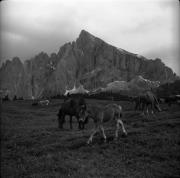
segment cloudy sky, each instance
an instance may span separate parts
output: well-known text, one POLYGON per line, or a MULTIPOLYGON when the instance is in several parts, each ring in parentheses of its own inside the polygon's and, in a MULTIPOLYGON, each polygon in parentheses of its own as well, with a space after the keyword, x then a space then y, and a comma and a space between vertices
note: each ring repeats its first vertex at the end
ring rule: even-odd
POLYGON ((1 43, 0 47, 1 51, 1 62, 7 59, 10 59, 17 55, 22 61, 30 58, 42 51, 48 53, 49 55, 53 52, 57 52, 62 45, 67 42, 76 40, 81 30, 84 29, 94 35, 115 46, 137 54, 142 55, 150 59, 161 58, 163 62, 174 70, 180 76, 180 64, 179 59, 180 47, 179 43, 180 19, 180 5, 178 0, 48 0, 5 0, 0 3, 1 20, 0 18, 1 32, 1 43))

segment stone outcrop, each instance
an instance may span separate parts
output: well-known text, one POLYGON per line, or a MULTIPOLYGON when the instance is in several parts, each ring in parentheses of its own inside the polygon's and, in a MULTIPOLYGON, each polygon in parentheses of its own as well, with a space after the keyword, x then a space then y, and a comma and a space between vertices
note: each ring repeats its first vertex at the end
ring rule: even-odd
POLYGON ((16 57, 12 59, 12 61, 7 60, 6 63, 3 64, 0 70, 0 84, 1 90, 6 90, 10 91, 8 93, 9 97, 14 97, 14 95, 20 96, 21 95, 25 95, 24 90, 25 82, 24 84, 25 78, 25 73, 23 64, 18 57, 16 57))
POLYGON ((92 35, 84 30, 82 30, 77 40, 71 43, 67 43, 61 47, 58 53, 54 53, 49 56, 46 53, 42 52, 33 58, 22 63, 19 58, 15 57, 12 61, 6 61, 2 66, 0 70, 0 79, 1 89, 8 89, 12 98, 15 94, 18 97, 30 98, 33 96, 36 98, 44 96, 52 96, 64 93, 66 87, 73 88, 74 84, 80 83, 89 90, 93 90, 97 88, 104 87, 109 83, 115 81, 124 81, 128 82, 137 76, 141 75, 144 78, 149 80, 158 81, 162 83, 174 81, 177 77, 170 68, 166 66, 160 59, 149 60, 142 56, 128 52, 122 49, 115 47, 92 35))

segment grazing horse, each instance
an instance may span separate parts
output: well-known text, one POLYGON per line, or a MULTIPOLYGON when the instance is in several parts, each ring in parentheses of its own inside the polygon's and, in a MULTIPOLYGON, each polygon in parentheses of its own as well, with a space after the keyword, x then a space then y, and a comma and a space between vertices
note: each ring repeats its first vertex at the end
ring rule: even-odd
POLYGON ((88 117, 89 118, 92 118, 94 122, 95 126, 95 127, 87 142, 87 144, 91 143, 94 135, 95 135, 98 130, 101 130, 103 135, 104 141, 106 141, 106 136, 104 130, 103 123, 110 121, 110 122, 114 122, 116 123, 115 138, 116 140, 118 137, 119 126, 120 124, 125 135, 127 135, 127 133, 124 127, 124 125, 121 119, 122 115, 122 107, 116 104, 109 104, 103 107, 97 106, 92 106, 87 109, 88 110, 81 110, 80 113, 79 112, 81 122, 87 122, 88 117))
POLYGON ((149 112, 149 108, 150 110, 151 108, 151 113, 154 114, 154 113, 153 109, 154 111, 155 109, 160 112, 161 110, 160 105, 159 107, 159 103, 156 97, 151 91, 148 91, 146 92, 142 95, 139 96, 139 101, 141 105, 142 103, 142 110, 144 114, 146 109, 147 115, 149 112), (150 108, 149 107, 150 105, 150 108))
POLYGON ((58 117, 58 124, 59 128, 63 128, 63 125, 65 121, 65 117, 66 115, 70 116, 70 129, 74 128, 72 126, 72 117, 74 116, 76 117, 79 124, 79 129, 82 129, 85 127, 82 128, 81 123, 80 121, 79 123, 79 112, 80 110, 84 111, 86 108, 86 104, 84 99, 82 98, 77 99, 73 98, 68 98, 70 99, 65 100, 62 104, 57 115, 58 117))

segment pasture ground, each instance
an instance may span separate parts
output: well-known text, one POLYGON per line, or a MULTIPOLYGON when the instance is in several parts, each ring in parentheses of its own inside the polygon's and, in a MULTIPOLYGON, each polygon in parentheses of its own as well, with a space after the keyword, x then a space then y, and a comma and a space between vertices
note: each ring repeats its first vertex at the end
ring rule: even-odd
MULTIPOLYGON (((84 132, 77 129, 76 119, 74 119, 73 130, 69 130, 69 121, 64 126, 64 130, 57 129, 57 112, 63 100, 52 100, 49 106, 32 106, 30 101, 21 101, 3 102, 1 118, 1 178, 8 178, 10 177, 17 178, 25 177, 30 178, 64 178, 68 177, 77 178, 109 178, 113 177, 120 178, 156 178, 161 177, 165 178, 174 177, 180 177, 180 106, 174 105, 169 109, 166 104, 161 106, 164 111, 157 114, 157 118, 149 117, 148 119, 140 116, 140 113, 133 111, 133 107, 131 103, 127 102, 115 102, 122 105, 124 112, 124 116, 123 120, 128 133, 127 137, 123 136, 122 131, 120 131, 118 142, 113 141, 114 134, 113 125, 108 122, 105 126, 105 132, 108 138, 107 144, 103 142, 102 135, 98 134, 95 137, 92 144, 88 146, 86 142, 92 130, 92 122, 89 122, 84 132)), ((112 101, 89 100, 86 100, 89 105, 94 104, 106 104, 112 101)))

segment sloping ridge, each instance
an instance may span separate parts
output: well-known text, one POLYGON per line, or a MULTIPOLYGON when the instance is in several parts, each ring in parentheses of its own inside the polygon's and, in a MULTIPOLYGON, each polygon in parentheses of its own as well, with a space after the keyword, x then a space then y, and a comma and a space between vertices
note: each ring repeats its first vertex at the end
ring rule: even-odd
POLYGON ((73 88, 74 82, 77 81, 83 85, 88 90, 94 90, 105 86, 113 81, 122 81, 129 82, 135 77, 141 75, 142 77, 152 81, 159 81, 162 83, 173 81, 177 78, 173 71, 158 59, 152 60, 148 60, 140 55, 131 53, 125 50, 115 47, 92 35, 88 31, 82 30, 78 38, 71 43, 67 43, 62 46, 57 54, 55 52, 49 56, 43 52, 40 53, 31 59, 27 60, 23 63, 17 57, 10 61, 5 62, 0 69, 0 79, 1 87, 0 89, 9 91, 11 98, 15 95, 18 97, 23 97, 28 98, 42 96, 40 97, 54 96, 58 94, 64 94, 66 85, 69 88, 73 88))

